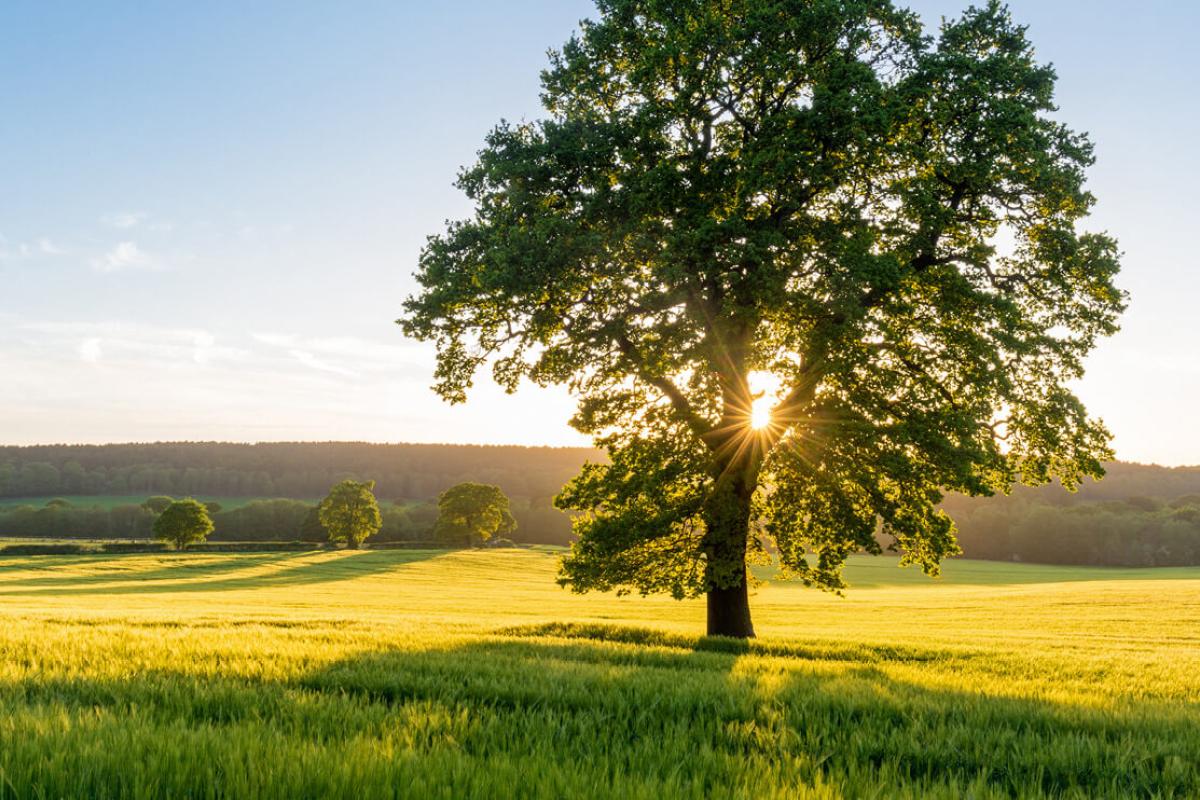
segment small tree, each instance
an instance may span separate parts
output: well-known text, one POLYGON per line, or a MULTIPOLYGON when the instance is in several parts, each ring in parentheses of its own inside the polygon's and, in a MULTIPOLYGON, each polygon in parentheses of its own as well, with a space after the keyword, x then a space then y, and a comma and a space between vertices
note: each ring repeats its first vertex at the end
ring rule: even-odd
POLYGON ((172 502, 161 511, 153 525, 153 531, 157 539, 168 542, 177 549, 182 549, 193 543, 203 542, 213 530, 214 526, 205 506, 196 500, 189 498, 172 502))
POLYGON ((450 488, 440 496, 438 506, 439 514, 434 533, 438 540, 448 545, 477 547, 498 534, 509 534, 516 530, 517 524, 511 513, 509 499, 498 486, 467 482, 450 488))
POLYGON ((357 549, 361 543, 378 531, 383 523, 377 501, 373 493, 374 481, 359 482, 351 480, 344 480, 334 486, 319 506, 318 515, 319 522, 328 531, 330 543, 346 543, 349 548, 357 549))
POLYGON ((160 515, 175 501, 173 497, 167 496, 154 496, 148 498, 141 504, 141 508, 145 509, 156 515, 160 515))

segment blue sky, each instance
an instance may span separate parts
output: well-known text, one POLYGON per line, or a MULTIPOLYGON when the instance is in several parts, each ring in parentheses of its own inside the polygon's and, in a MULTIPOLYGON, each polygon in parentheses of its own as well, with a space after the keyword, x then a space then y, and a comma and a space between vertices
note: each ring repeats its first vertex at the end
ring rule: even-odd
MULTIPOLYGON (((469 209, 449 184, 497 120, 538 116, 538 76, 547 48, 560 45, 593 6, 576 0, 442 3, 378 2, 95 3, 10 0, 0 10, 0 440, 7 443, 181 439, 340 439, 581 444, 566 425, 572 403, 562 392, 527 389, 513 399, 483 384, 467 406, 445 407, 427 389, 433 357, 427 347, 405 341, 395 324, 424 237, 469 209)), ((1197 54, 1191 37, 1200 22, 1200 3, 1013 0, 1011 7, 1060 76, 1061 118, 1093 135, 1100 159, 1091 182, 1101 201, 1092 226, 1117 235, 1127 255, 1121 284, 1133 294, 1123 332, 1098 350, 1078 391, 1114 430, 1119 457, 1164 463, 1200 463, 1200 429, 1191 414, 1200 390, 1199 324, 1194 309, 1200 278, 1191 232, 1200 177, 1197 54)), ((959 3, 923 0, 909 4, 931 22, 962 9, 959 3)))

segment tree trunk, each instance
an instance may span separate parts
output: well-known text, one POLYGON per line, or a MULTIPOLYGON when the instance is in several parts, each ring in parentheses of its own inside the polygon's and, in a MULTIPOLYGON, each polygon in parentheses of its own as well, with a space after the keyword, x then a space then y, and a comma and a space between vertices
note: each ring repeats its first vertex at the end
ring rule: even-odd
POLYGON ((746 557, 752 498, 755 487, 753 477, 742 472, 718 479, 704 513, 706 527, 704 549, 706 558, 707 602, 707 635, 752 639, 755 635, 750 614, 746 568, 746 557))
POLYGON ((740 585, 732 588, 711 588, 707 595, 707 636, 724 636, 738 638, 754 638, 755 634, 752 623, 749 604, 747 583, 744 578, 740 585))

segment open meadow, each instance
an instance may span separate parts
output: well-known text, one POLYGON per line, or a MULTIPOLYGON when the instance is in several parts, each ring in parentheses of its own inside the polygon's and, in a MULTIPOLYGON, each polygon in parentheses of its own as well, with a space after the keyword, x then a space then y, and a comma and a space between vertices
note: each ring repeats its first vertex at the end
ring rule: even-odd
POLYGON ((724 797, 1197 797, 1200 791, 1200 570, 1093 570, 960 561, 947 565, 945 578, 933 583, 887 559, 856 558, 848 573, 854 588, 842 599, 783 583, 765 583, 753 596, 760 639, 749 644, 701 637, 704 607, 698 602, 572 595, 555 586, 556 553, 526 551, 358 552, 31 557, 0 559, 0 797, 724 797))

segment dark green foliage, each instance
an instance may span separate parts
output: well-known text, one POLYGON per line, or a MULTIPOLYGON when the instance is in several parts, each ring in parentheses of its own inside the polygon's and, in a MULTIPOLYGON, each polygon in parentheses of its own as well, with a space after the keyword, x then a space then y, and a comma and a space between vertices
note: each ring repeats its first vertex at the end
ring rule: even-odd
POLYGON ((440 496, 438 504, 439 515, 434 530, 436 540, 453 547, 477 547, 487 542, 498 534, 510 534, 516 530, 517 524, 511 513, 509 500, 497 486, 467 482, 453 486, 440 496))
POLYGON ((55 555, 78 555, 96 552, 95 548, 87 545, 66 543, 60 544, 19 544, 0 547, 0 556, 55 555))
POLYGON ((446 488, 465 479, 497 484, 511 497, 549 497, 555 495, 585 459, 597 457, 591 448, 344 443, 316 443, 167 443, 124 445, 61 445, 24 447, 0 446, 0 497, 21 498, 66 495, 150 496, 154 494, 203 497, 288 497, 306 500, 322 496, 332 484, 348 476, 377 478, 377 488, 383 497, 433 500, 446 488))
MULTIPOLYGON (((531 543, 564 544, 570 540, 570 518, 550 502, 586 459, 598 457, 592 449, 438 445, 383 445, 359 443, 282 443, 276 444, 162 443, 141 445, 0 447, 0 498, 50 497, 69 490, 82 495, 179 494, 236 498, 274 495, 310 502, 343 476, 378 476, 377 488, 403 505, 408 521, 383 510, 383 526, 376 540, 431 539, 437 506, 413 501, 434 501, 447 487, 466 480, 496 484, 513 500, 513 513, 519 522, 522 539, 531 543)), ((217 510, 208 503, 217 528, 214 538, 328 540, 315 517, 299 531, 282 517, 277 524, 242 524, 244 520, 230 519, 228 536, 221 517, 228 509, 217 510)), ((73 526, 81 536, 147 536, 148 523, 137 531, 110 525, 106 517, 73 526)), ((5 513, 0 504, 0 534, 5 513)), ((20 535, 43 535, 22 530, 20 535)))
POLYGON ((126 553, 153 553, 166 551, 168 547, 166 543, 145 542, 108 542, 99 547, 102 552, 115 554, 126 553))
POLYGON ((969 10, 927 38, 917 17, 885 0, 672 0, 600 0, 600 17, 553 55, 542 82, 546 120, 498 126, 458 183, 476 212, 429 241, 419 263, 420 292, 405 304, 404 332, 438 344, 437 392, 460 403, 482 366, 510 391, 522 381, 567 385, 581 400, 573 425, 608 451, 610 464, 590 465, 559 498, 560 507, 576 511, 577 544, 563 565, 562 582, 575 588, 710 595, 710 632, 751 635, 744 570, 764 538, 772 541, 784 568, 809 584, 838 591, 847 554, 879 550, 876 535, 930 575, 957 549, 952 522, 938 507, 945 490, 983 496, 1058 478, 1069 487, 1101 472, 1109 435, 1068 389, 1098 338, 1113 333, 1125 298, 1112 284, 1119 267, 1116 242, 1081 229, 1094 201, 1083 186, 1091 143, 1054 120, 1054 71, 1038 63, 1024 31, 997 1, 969 10), (769 424, 755 428, 758 375, 773 385, 769 424))
POLYGON ((316 543, 300 541, 264 541, 262 542, 208 542, 190 547, 189 550, 197 552, 234 553, 249 552, 296 552, 317 550, 322 549, 322 545, 316 543))
POLYGON ((1145 498, 1132 498, 1132 502, 1111 501, 1064 506, 1018 499, 1009 500, 959 501, 955 503, 955 516, 960 528, 959 539, 965 555, 970 558, 1072 565, 1151 567, 1200 565, 1200 497, 1175 503, 1150 506, 1145 498))
MULTIPOLYGON (((0 507, 0 537, 35 538, 144 539, 152 535, 151 528, 155 515, 139 505, 87 506, 72 507, 55 504, 40 507, 23 504, 0 507)), ((296 539, 317 543, 327 542, 330 535, 320 523, 317 504, 297 500, 278 498, 251 501, 230 509, 210 514, 214 523, 213 541, 284 541, 296 539)), ((382 525, 373 542, 433 542, 433 530, 438 514, 436 503, 422 502, 401 506, 390 505, 381 509, 382 525)), ((522 501, 513 510, 524 543, 565 544, 569 541, 569 524, 565 516, 542 500, 537 503, 522 501)))
POLYGON ((351 549, 357 549, 362 542, 379 531, 382 525, 382 519, 376 498, 373 493, 374 481, 359 482, 352 480, 344 480, 334 486, 327 497, 320 504, 318 513, 320 524, 328 532, 329 542, 336 544, 344 543, 351 549))
POLYGON ((203 542, 213 530, 213 524, 204 505, 193 499, 190 498, 171 502, 156 518, 153 525, 153 532, 157 539, 169 543, 177 549, 183 549, 191 544, 203 542))
POLYGON ((96 507, 85 508, 50 505, 40 508, 30 505, 0 507, 0 536, 36 538, 149 538, 154 517, 153 513, 137 505, 122 505, 108 509, 96 507))
POLYGON ((316 515, 315 505, 298 500, 282 499, 265 499, 254 501, 232 509, 214 514, 215 531, 212 538, 216 540, 233 541, 247 541, 303 539, 316 542, 326 542, 327 536, 323 530, 317 538, 304 536, 304 526, 310 515, 316 515))
POLYGON ((328 532, 321 523, 319 504, 311 506, 307 510, 299 530, 299 536, 303 541, 324 542, 328 540, 328 532))
POLYGON ((146 499, 141 505, 142 508, 156 515, 160 515, 174 502, 174 498, 169 496, 154 496, 146 499))

